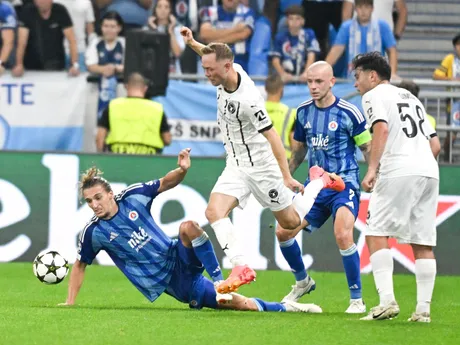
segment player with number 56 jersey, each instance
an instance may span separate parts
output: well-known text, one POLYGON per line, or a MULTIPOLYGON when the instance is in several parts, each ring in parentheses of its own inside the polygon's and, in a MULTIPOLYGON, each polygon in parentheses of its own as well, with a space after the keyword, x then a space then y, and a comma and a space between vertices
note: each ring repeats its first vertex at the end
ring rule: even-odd
POLYGON ((371 125, 373 135, 368 170, 362 182, 363 190, 372 193, 368 208, 366 236, 375 283, 380 299, 379 305, 373 308, 363 320, 373 320, 390 319, 396 317, 400 311, 393 289, 393 259, 388 243, 388 237, 396 238, 398 242, 411 244, 415 260, 415 270, 417 289, 417 303, 415 311, 408 320, 414 322, 431 322, 430 307, 436 273, 436 263, 433 248, 436 244, 436 220, 437 200, 439 192, 439 172, 436 158, 440 151, 440 142, 426 115, 424 107, 416 97, 406 90, 390 84, 391 69, 384 56, 374 52, 356 56, 353 61, 356 81, 355 85, 362 96, 362 105, 371 125))

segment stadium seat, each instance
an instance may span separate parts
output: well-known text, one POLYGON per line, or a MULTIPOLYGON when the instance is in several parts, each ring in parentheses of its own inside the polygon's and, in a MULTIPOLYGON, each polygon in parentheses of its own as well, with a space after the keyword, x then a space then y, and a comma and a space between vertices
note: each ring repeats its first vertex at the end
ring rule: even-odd
POLYGON ((265 76, 268 75, 269 67, 268 55, 271 48, 271 25, 269 19, 261 15, 256 21, 253 35, 251 41, 249 56, 248 71, 250 75, 261 75, 265 76))

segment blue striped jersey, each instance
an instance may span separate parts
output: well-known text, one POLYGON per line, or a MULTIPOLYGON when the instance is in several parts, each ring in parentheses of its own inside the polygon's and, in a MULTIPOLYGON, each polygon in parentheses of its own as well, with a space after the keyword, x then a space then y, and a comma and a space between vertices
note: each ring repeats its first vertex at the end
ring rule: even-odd
POLYGON ((345 182, 349 182, 359 191, 359 167, 356 155, 356 145, 354 138, 367 130, 368 126, 365 118, 358 108, 348 102, 337 97, 334 103, 330 106, 326 108, 320 108, 316 106, 314 100, 310 100, 303 103, 298 107, 295 125, 294 138, 297 141, 306 143, 308 149, 307 158, 309 166, 317 165, 329 172, 334 172, 340 175, 345 182))
POLYGON ((139 291, 152 302, 160 296, 169 284, 175 264, 177 240, 173 240, 164 233, 155 222, 150 213, 152 201, 158 195, 159 179, 145 183, 138 183, 130 186, 115 197, 119 210, 110 220, 100 219, 94 216, 84 229, 80 237, 77 259, 90 265, 100 250, 105 250, 112 259, 116 265, 139 291))

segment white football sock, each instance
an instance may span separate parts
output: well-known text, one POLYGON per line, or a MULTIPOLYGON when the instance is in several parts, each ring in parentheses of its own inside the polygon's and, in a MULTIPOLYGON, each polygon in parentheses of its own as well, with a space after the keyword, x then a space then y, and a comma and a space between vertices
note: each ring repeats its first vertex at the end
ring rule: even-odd
POLYGON ((419 259, 415 261, 415 269, 417 289, 417 300, 416 313, 430 313, 430 306, 435 282, 436 272, 437 272, 435 259, 419 259))
POLYGON ((219 220, 211 224, 211 228, 212 227, 220 245, 234 267, 246 264, 246 260, 243 254, 243 250, 241 245, 241 241, 238 235, 238 231, 236 230, 228 217, 219 220))
POLYGON ((393 285, 393 274, 394 264, 392 256, 390 249, 381 249, 376 252, 370 256, 370 261, 372 265, 372 269, 376 288, 379 294, 380 300, 380 305, 384 306, 395 300, 393 285))
POLYGON ((295 209, 299 216, 301 222, 311 209, 315 201, 317 196, 323 188, 324 186, 322 179, 318 179, 312 181, 305 187, 303 195, 300 193, 296 194, 293 200, 293 204, 295 209))

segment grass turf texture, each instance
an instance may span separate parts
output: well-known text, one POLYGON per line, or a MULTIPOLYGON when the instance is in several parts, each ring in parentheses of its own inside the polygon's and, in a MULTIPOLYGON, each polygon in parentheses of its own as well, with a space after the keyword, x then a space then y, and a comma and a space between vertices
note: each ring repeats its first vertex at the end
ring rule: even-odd
MULTIPOLYGON (((31 264, 9 263, 0 265, 0 344, 8 345, 25 344, 79 344, 83 345, 96 344, 262 344, 402 344, 457 344, 460 336, 460 302, 457 288, 460 284, 460 277, 437 276, 432 308, 432 324, 413 324, 406 321, 415 308, 415 277, 411 275, 399 275, 395 277, 396 296, 401 308, 401 315, 395 320, 374 322, 359 321, 359 316, 345 315, 349 297, 345 276, 341 273, 312 273, 318 288, 312 294, 302 298, 302 302, 314 302, 323 308, 324 314, 239 312, 231 311, 193 310, 165 295, 152 304, 143 297, 115 267, 92 266, 87 268, 85 281, 75 307, 57 307, 58 303, 66 301, 68 277, 60 285, 46 286, 33 276, 31 264)), ((294 279, 289 272, 273 271, 259 271, 257 282, 241 288, 240 292, 248 296, 255 296, 271 301, 279 301, 288 291, 294 279)), ((372 275, 363 275, 364 296, 368 309, 378 303, 372 275)))

